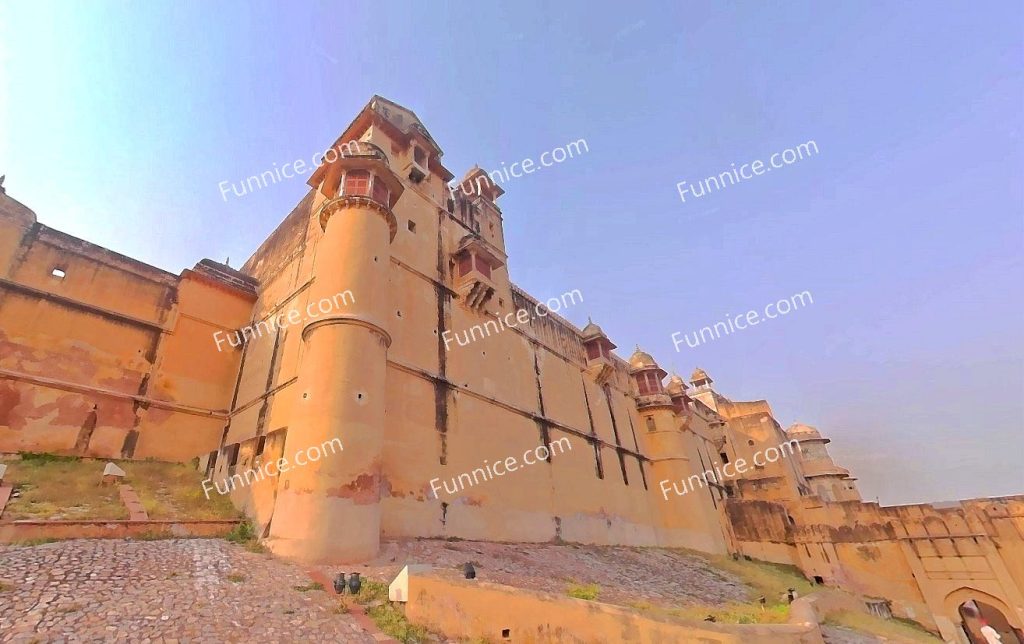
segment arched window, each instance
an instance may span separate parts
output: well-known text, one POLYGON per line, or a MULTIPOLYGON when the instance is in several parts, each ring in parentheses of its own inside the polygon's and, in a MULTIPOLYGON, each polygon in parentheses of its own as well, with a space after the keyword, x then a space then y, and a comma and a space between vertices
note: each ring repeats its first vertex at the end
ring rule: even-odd
POLYGON ((360 196, 369 196, 370 180, 370 175, 368 171, 362 170, 351 170, 345 174, 343 194, 347 196, 353 195, 360 196))

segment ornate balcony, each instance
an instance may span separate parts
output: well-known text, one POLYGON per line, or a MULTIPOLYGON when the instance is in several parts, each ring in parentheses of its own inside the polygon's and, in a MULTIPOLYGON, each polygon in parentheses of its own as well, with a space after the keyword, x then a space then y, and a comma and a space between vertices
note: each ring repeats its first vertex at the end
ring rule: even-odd
POLYGON ((496 286, 492 278, 492 271, 503 266, 503 261, 494 254, 480 236, 470 234, 463 237, 453 257, 455 264, 454 286, 456 290, 469 308, 479 311, 483 309, 494 294, 496 286))

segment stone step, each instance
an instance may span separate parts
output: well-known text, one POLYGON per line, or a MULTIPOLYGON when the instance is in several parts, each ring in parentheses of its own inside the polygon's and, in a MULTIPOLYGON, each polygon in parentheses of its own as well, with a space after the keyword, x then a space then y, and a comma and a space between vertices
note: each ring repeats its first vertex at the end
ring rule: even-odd
POLYGON ((130 512, 129 520, 134 521, 144 521, 149 519, 148 515, 137 494, 129 485, 123 485, 119 487, 120 498, 130 512))

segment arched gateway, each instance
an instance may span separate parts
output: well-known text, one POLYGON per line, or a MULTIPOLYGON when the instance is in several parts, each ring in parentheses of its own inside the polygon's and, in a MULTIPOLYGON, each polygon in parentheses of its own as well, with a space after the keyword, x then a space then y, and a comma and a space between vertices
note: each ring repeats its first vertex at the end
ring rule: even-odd
POLYGON ((971 588, 961 588, 949 595, 946 601, 947 605, 956 606, 956 611, 961 620, 959 626, 965 641, 971 644, 990 644, 982 631, 983 626, 988 625, 1001 637, 1000 644, 1024 644, 1024 631, 1022 631, 1020 621, 1003 601, 984 592, 971 588))

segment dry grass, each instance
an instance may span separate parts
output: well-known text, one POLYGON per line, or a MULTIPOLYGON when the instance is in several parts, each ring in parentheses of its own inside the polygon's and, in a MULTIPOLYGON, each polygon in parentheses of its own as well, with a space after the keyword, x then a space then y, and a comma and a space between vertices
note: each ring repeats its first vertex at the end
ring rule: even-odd
POLYGON ((815 587, 810 584, 795 567, 764 562, 741 559, 735 560, 727 556, 708 556, 703 556, 716 568, 740 578, 750 589, 750 600, 764 596, 769 604, 781 602, 789 588, 795 589, 800 596, 814 592, 815 587))
MULTIPOLYGON (((405 615, 404 608, 399 602, 391 603, 388 598, 388 585, 383 583, 363 578, 360 593, 353 600, 367 607, 365 612, 375 623, 381 631, 404 644, 417 644, 422 642, 441 641, 441 638, 435 637, 425 628, 409 622, 405 615)), ((338 609, 348 611, 348 606, 343 602, 338 609)))
POLYGON ((5 483, 13 485, 20 494, 19 498, 11 498, 3 514, 4 520, 25 519, 47 520, 104 519, 128 519, 128 510, 121 501, 117 487, 99 485, 103 464, 97 461, 82 460, 68 457, 27 454, 20 460, 9 462, 5 483))
POLYGON ((866 613, 843 611, 831 615, 825 620, 825 624, 840 626, 872 634, 881 637, 899 642, 924 642, 933 644, 941 640, 914 623, 904 620, 897 619, 885 620, 866 613))
MULTIPOLYGON (((100 481, 106 460, 23 453, 20 460, 9 461, 5 482, 13 484, 20 494, 20 498, 12 498, 4 512, 4 520, 26 519, 47 520, 128 519, 129 513, 120 498, 118 485, 102 486, 100 481)), ((204 496, 201 474, 188 465, 150 461, 113 461, 126 472, 125 482, 135 490, 150 517, 154 519, 232 519, 240 517, 227 498, 212 492, 209 500, 204 496)))
POLYGON ((704 559, 714 568, 739 578, 748 588, 747 602, 733 602, 722 605, 703 604, 687 605, 676 608, 659 607, 645 602, 633 603, 632 607, 643 612, 668 615, 690 621, 701 621, 709 618, 715 622, 733 624, 770 624, 785 623, 789 616, 789 605, 785 598, 788 589, 793 588, 801 595, 809 594, 813 588, 794 567, 754 561, 736 560, 726 556, 712 556, 690 551, 684 551, 688 555, 704 559), (759 597, 765 597, 765 605, 760 604, 759 597))
POLYGON ((118 462, 126 473, 126 478, 138 495, 150 518, 155 519, 168 519, 187 518, 198 520, 232 519, 240 517, 239 513, 232 505, 228 497, 212 491, 207 499, 202 486, 202 475, 188 464, 148 461, 118 462))

